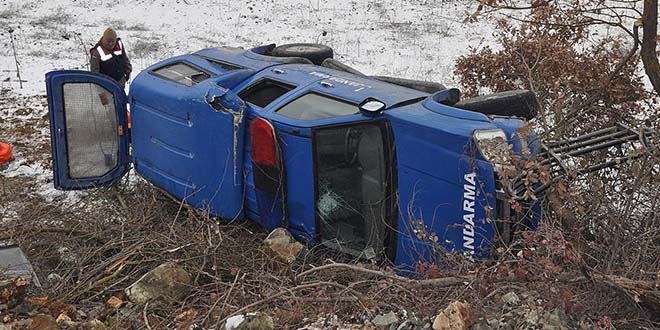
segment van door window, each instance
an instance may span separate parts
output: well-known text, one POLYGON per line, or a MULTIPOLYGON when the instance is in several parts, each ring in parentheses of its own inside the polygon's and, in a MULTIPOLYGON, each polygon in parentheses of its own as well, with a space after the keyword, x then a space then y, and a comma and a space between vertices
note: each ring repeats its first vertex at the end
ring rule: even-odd
POLYGON ((284 106, 276 111, 277 114, 291 118, 303 120, 316 120, 358 113, 359 109, 356 105, 317 94, 313 93, 309 93, 302 96, 284 106))
POLYGON ((389 155, 384 145, 383 130, 379 124, 370 123, 358 125, 326 128, 315 130, 314 137, 317 199, 316 206, 317 226, 322 244, 340 251, 369 259, 379 257, 383 252, 386 230, 391 208, 390 190, 388 180, 391 176, 387 167, 389 155))
POLYGON ((117 166, 119 142, 118 127, 115 109, 115 102, 112 93, 98 85, 90 83, 65 83, 63 87, 64 111, 66 125, 68 168, 70 178, 79 179, 102 176, 117 166))

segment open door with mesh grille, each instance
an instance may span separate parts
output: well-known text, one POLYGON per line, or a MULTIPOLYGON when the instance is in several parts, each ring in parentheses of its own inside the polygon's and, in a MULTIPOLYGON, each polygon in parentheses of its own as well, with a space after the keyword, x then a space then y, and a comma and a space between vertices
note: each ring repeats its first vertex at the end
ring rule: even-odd
POLYGON ((106 185, 121 177, 129 169, 128 132, 126 110, 126 95, 119 85, 113 80, 103 75, 84 71, 54 71, 46 74, 46 79, 53 163, 54 183, 56 188, 64 190, 82 189, 106 185))

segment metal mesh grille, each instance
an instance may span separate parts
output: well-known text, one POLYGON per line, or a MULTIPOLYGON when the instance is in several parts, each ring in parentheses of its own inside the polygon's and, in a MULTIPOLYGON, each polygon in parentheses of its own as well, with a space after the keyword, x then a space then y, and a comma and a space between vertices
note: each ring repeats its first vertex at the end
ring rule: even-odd
POLYGON ((117 166, 119 137, 117 133, 117 123, 114 98, 110 92, 97 85, 89 83, 68 83, 63 86, 64 110, 66 125, 69 178, 77 179, 101 176, 117 166), (102 103, 104 96, 107 101, 102 103))

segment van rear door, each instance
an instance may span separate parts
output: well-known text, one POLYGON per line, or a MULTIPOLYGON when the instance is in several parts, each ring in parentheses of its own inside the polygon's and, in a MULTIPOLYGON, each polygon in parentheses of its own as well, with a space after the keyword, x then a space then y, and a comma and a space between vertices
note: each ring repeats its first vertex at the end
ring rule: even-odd
POLYGON ((53 163, 54 184, 57 189, 66 190, 82 189, 106 185, 116 180, 128 171, 130 160, 128 150, 129 143, 126 110, 126 95, 119 85, 113 80, 103 75, 86 71, 54 71, 46 74, 47 95, 48 101, 53 163))

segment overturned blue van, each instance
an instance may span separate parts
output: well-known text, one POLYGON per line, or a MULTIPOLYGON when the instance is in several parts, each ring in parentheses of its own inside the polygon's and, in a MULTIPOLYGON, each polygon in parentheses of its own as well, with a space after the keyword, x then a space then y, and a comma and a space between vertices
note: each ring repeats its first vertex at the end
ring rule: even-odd
POLYGON ((112 80, 102 75, 83 71, 57 71, 46 74, 51 127, 55 186, 60 189, 82 189, 111 184, 133 167, 141 177, 187 203, 223 219, 250 219, 269 229, 284 227, 302 242, 319 244, 360 258, 388 260, 396 266, 412 268, 421 261, 434 262, 440 251, 457 251, 471 258, 488 256, 497 242, 509 240, 516 227, 534 227, 539 219, 538 202, 529 202, 522 212, 514 212, 509 202, 512 198, 498 178, 498 169, 507 161, 501 150, 524 156, 539 150, 539 143, 518 131, 539 107, 530 91, 518 91, 477 99, 460 100, 458 91, 440 85, 397 78, 366 76, 332 59, 332 50, 322 45, 296 44, 277 47, 270 45, 247 50, 239 48, 213 48, 167 59, 145 69, 131 82, 129 96, 112 80), (126 106, 130 107, 130 140, 126 106), (109 95, 111 102, 102 102, 101 94, 109 95))

